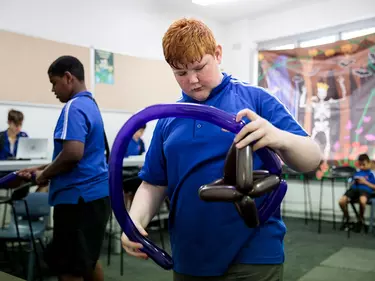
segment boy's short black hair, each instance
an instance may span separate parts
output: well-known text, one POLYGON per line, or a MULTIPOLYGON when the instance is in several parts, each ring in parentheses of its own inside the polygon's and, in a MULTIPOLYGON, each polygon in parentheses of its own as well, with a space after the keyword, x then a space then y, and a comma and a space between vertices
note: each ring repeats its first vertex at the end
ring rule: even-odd
POLYGON ((11 122, 18 126, 19 125, 21 125, 24 119, 24 117, 23 112, 12 109, 8 111, 8 122, 11 122))
POLYGON ((48 70, 48 74, 52 76, 57 76, 61 77, 66 73, 64 72, 69 72, 74 76, 80 81, 84 81, 84 68, 82 63, 76 57, 70 56, 61 56, 53 62, 50 66, 48 70))
POLYGON ((366 154, 362 154, 358 156, 358 161, 361 162, 370 162, 370 159, 368 155, 366 154))
POLYGON ((146 124, 145 124, 138 129, 144 129, 145 130, 146 128, 146 124))

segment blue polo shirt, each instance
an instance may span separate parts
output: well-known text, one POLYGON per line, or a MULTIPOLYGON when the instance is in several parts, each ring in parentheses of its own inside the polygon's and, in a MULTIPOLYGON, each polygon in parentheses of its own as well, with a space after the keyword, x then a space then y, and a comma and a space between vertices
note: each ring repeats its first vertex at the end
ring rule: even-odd
MULTIPOLYGON (((283 240, 286 230, 278 209, 265 225, 254 230, 247 227, 235 208, 234 204, 221 202, 209 203, 199 199, 198 192, 199 187, 222 177, 226 155, 235 137, 233 133, 224 131, 216 125, 198 120, 179 118, 167 118, 158 120, 150 146, 146 154, 145 164, 139 174, 141 179, 154 185, 167 186, 167 192, 171 202, 169 224, 172 253, 174 261, 174 270, 179 273, 198 276, 212 276, 224 274, 231 263, 262 264, 281 264, 284 260, 283 240)), ((195 101, 184 93, 180 102, 198 103, 213 106, 235 115, 242 109, 249 108, 279 128, 303 136, 308 135, 278 99, 268 93, 264 89, 243 83, 225 74, 221 84, 214 89, 207 100, 203 102, 195 101)), ((264 165, 255 152, 254 159, 254 169, 261 169, 264 165)), ((264 198, 260 198, 255 201, 259 205, 264 198)))
MULTIPOLYGON (((354 175, 354 177, 362 177, 366 178, 367 181, 373 184, 375 184, 375 178, 374 174, 372 170, 358 170, 354 175)), ((352 186, 353 189, 359 189, 360 191, 364 191, 370 194, 371 194, 375 191, 368 186, 364 184, 358 184, 354 183, 352 186)))
POLYGON ((105 157, 104 128, 103 121, 99 109, 92 99, 92 94, 88 92, 82 92, 75 95, 63 108, 57 123, 54 133, 54 146, 53 159, 55 159, 62 150, 63 146, 63 141, 72 140, 84 143, 84 153, 82 158, 76 166, 71 171, 60 174, 51 180, 49 191, 49 201, 52 206, 59 204, 76 204, 81 196, 85 202, 87 202, 109 196, 108 168, 105 157))
POLYGON ((142 155, 145 151, 145 147, 144 143, 142 139, 140 139, 137 141, 132 138, 128 146, 127 151, 125 155, 125 157, 131 156, 142 155))
POLYGON ((17 135, 16 140, 13 151, 11 151, 11 147, 8 136, 7 131, 0 132, 0 160, 7 160, 7 159, 16 157, 19 139, 21 137, 28 137, 27 133, 23 132, 21 132, 17 135))

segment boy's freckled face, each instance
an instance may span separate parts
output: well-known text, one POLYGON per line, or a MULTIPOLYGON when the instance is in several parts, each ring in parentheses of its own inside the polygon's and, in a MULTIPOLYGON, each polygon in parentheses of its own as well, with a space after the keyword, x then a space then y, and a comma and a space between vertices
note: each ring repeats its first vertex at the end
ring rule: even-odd
POLYGON ((221 49, 219 54, 214 56, 208 55, 203 56, 202 60, 198 62, 188 64, 187 66, 182 66, 178 69, 174 68, 173 69, 174 74, 177 81, 183 92, 192 98, 198 101, 203 101, 207 99, 211 92, 221 81, 217 79, 221 76, 219 65, 221 58, 221 49))

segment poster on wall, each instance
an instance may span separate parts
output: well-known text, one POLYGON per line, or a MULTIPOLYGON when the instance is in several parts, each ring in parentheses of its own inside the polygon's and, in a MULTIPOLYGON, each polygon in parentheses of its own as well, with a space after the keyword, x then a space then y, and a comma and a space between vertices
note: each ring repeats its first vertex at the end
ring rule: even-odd
POLYGON ((105 51, 99 50, 95 50, 95 78, 96 84, 114 84, 114 64, 113 53, 105 51))
POLYGON ((258 85, 263 87, 280 99, 304 128, 319 144, 325 160, 316 175, 321 177, 331 165, 341 166, 354 165, 359 154, 367 153, 371 159, 375 159, 375 34, 308 48, 297 48, 292 50, 266 51, 259 51, 258 85))

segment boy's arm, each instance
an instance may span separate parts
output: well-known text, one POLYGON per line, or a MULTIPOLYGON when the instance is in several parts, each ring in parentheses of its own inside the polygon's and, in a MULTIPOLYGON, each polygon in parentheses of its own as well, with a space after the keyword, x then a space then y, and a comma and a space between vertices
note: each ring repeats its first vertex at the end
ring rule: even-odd
POLYGON ((283 130, 279 130, 278 134, 281 141, 279 148, 276 148, 276 152, 286 164, 292 168, 301 172, 308 172, 316 169, 320 163, 321 159, 321 155, 320 148, 317 143, 307 136, 301 136, 293 134, 283 130))
POLYGON ((41 182, 48 180, 54 177, 59 174, 67 172, 73 169, 82 158, 84 151, 84 143, 77 141, 63 141, 63 148, 62 150, 51 164, 50 164, 42 171, 37 179, 40 183, 41 182))
POLYGON ((322 154, 318 145, 315 141, 311 139, 307 133, 302 127, 294 118, 282 103, 275 97, 263 90, 258 89, 254 94, 258 94, 259 99, 256 110, 259 114, 247 108, 238 112, 236 119, 237 123, 245 117, 250 121, 237 135, 234 141, 237 143, 237 147, 241 148, 254 143, 253 148, 254 151, 263 147, 268 147, 274 150, 282 159, 284 163, 296 171, 303 172, 307 172, 315 170, 321 162, 322 158, 322 154))
POLYGON ((375 184, 371 183, 367 181, 365 184, 370 187, 374 192, 375 190, 375 184))
POLYGON ((138 222, 145 229, 151 220, 155 215, 159 209, 166 196, 166 191, 167 187, 163 186, 156 186, 143 181, 137 190, 137 191, 132 202, 131 208, 129 214, 133 221, 138 222))
POLYGON ((73 169, 82 158, 84 154, 85 143, 88 132, 88 119, 81 105, 75 100, 71 100, 69 105, 65 106, 64 110, 65 110, 58 122, 57 128, 55 132, 54 140, 62 142, 62 149, 52 163, 48 165, 45 169, 37 174, 37 181, 42 182, 47 181, 60 174, 68 172, 73 169))
POLYGON ((359 179, 360 183, 362 183, 366 185, 372 189, 374 192, 375 190, 375 177, 373 173, 371 173, 368 179, 368 180, 363 177, 359 179))

